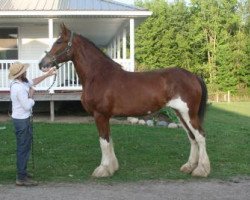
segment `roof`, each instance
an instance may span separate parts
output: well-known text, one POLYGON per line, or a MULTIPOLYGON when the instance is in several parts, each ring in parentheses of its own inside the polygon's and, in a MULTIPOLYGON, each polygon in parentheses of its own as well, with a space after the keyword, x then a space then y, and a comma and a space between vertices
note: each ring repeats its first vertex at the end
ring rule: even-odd
POLYGON ((0 10, 3 11, 142 11, 146 9, 141 8, 131 5, 124 4, 116 1, 110 0, 0 0, 0 10))
POLYGON ((116 35, 118 31, 129 27, 129 19, 133 18, 134 20, 135 27, 152 14, 152 12, 142 8, 137 7, 133 5, 129 5, 112 0, 0 0, 0 26, 9 26, 11 23, 15 26, 24 23, 30 23, 38 25, 48 23, 48 19, 53 19, 53 23, 56 24, 63 22, 77 32, 85 36, 96 43, 99 46, 106 46, 112 39, 116 35))
POLYGON ((152 12, 142 8, 137 7, 133 5, 129 5, 112 0, 0 0, 0 18, 10 17, 19 18, 26 17, 30 18, 45 17, 59 17, 57 18, 66 17, 103 17, 120 18, 118 17, 127 18, 131 18, 129 17, 138 18, 145 18, 151 15, 152 12))

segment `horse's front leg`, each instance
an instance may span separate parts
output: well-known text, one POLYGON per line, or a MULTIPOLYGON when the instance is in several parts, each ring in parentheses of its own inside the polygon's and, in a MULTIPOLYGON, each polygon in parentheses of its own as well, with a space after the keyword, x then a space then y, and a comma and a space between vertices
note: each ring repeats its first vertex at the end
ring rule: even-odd
POLYGON ((94 171, 92 175, 92 176, 97 177, 105 177, 112 176, 115 171, 118 170, 119 167, 117 159, 115 155, 112 140, 110 134, 109 117, 107 117, 99 113, 95 112, 94 114, 95 122, 97 126, 99 133, 99 138, 102 155, 101 164, 94 171))

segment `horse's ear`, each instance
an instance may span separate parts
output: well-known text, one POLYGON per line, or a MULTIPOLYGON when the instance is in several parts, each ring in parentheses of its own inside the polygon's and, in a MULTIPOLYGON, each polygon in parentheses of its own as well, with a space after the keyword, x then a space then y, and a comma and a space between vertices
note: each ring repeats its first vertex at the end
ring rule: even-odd
POLYGON ((62 35, 66 35, 67 34, 67 30, 68 30, 64 23, 61 23, 60 26, 61 27, 61 31, 62 35))

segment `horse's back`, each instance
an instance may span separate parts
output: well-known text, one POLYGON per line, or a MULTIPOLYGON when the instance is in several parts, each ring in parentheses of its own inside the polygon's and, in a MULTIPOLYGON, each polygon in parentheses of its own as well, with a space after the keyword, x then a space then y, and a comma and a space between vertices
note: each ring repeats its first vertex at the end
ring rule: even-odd
POLYGON ((118 73, 112 78, 110 78, 110 90, 113 101, 113 110, 115 114, 144 114, 150 111, 152 112, 157 110, 166 105, 168 101, 176 97, 181 96, 186 99, 185 95, 182 94, 189 91, 191 86, 195 80, 195 76, 189 72, 185 70, 175 67, 176 68, 171 68, 156 70, 148 72, 124 72, 118 73))
POLYGON ((193 95, 194 95, 201 92, 201 89, 199 80, 197 76, 189 71, 185 69, 178 67, 168 67, 170 68, 166 68, 147 72, 138 73, 138 74, 134 73, 134 78, 139 80, 143 83, 145 82, 149 83, 149 87, 153 87, 160 91, 163 90, 165 94, 165 99, 170 99, 178 95, 183 96, 184 99, 188 92, 188 96, 193 95))

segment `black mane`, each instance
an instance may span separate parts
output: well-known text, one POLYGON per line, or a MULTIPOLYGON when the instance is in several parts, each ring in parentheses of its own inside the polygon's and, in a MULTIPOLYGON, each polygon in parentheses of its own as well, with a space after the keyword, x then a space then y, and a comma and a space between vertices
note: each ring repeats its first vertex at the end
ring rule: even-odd
POLYGON ((83 36, 79 34, 80 38, 86 41, 101 53, 104 57, 109 59, 110 60, 114 62, 113 59, 112 59, 105 53, 97 46, 96 45, 95 43, 83 36))

